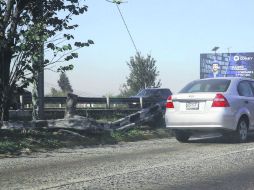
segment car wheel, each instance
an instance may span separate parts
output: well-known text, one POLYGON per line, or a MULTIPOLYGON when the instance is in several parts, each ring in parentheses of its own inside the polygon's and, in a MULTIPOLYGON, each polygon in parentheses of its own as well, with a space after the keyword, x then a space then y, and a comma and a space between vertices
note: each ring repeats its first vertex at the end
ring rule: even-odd
POLYGON ((189 135, 191 134, 183 131, 176 131, 174 132, 175 134, 175 138, 180 142, 184 142, 182 143, 187 142, 191 135, 189 135))
POLYGON ((235 135, 236 137, 236 141, 240 143, 242 143, 247 142, 248 132, 248 120, 244 118, 243 118, 241 119, 240 119, 237 126, 237 130, 235 135))

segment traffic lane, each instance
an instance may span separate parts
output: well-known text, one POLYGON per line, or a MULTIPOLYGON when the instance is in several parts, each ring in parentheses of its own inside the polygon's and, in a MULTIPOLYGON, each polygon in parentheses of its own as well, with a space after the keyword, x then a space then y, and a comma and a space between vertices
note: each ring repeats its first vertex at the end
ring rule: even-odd
MULTIPOLYGON (((109 175, 113 175, 118 173, 132 171, 136 169, 140 169, 145 168, 149 165, 154 165, 162 159, 162 153, 177 152, 178 148, 173 140, 164 139, 164 140, 147 141, 111 146, 107 146, 99 148, 93 148, 73 150, 61 150, 57 153, 50 153, 35 155, 32 157, 27 157, 11 159, 4 159, 0 160, 0 183, 2 187, 26 189, 38 187, 43 188, 49 187, 70 182, 72 183, 77 181, 94 179, 98 177, 104 177, 109 175)), ((169 159, 169 156, 165 159, 169 159)))
MULTIPOLYGON (((175 185, 182 184, 171 181, 172 175, 181 176, 183 172, 179 172, 191 168, 194 172, 204 164, 204 160, 208 159, 208 163, 205 162, 205 165, 211 165, 216 157, 220 158, 221 156, 237 154, 238 151, 247 150, 251 151, 251 147, 253 147, 253 143, 241 144, 234 144, 218 143, 218 139, 216 139, 200 140, 205 142, 198 143, 199 140, 192 140, 191 143, 181 144, 172 139, 168 139, 147 141, 143 141, 112 146, 107 146, 99 148, 92 148, 72 150, 61 150, 57 153, 50 153, 35 155, 31 158, 27 157, 14 159, 4 159, 0 160, 0 184, 4 189, 13 188, 23 189, 36 188, 66 188, 75 189, 83 187, 90 188, 109 189, 119 185, 119 188, 125 189, 125 185, 131 185, 133 189, 143 184, 149 184, 148 189, 160 180, 148 180, 145 178, 151 179, 155 176, 159 176, 160 179, 165 179, 156 189, 162 187, 175 185), (72 188, 72 186, 81 185, 76 187, 72 188), (137 183, 135 179, 140 179, 137 183), (102 188, 99 184, 104 184, 102 188), (197 166, 197 163, 202 164, 197 166)), ((182 180, 175 178, 176 181, 182 180)), ((220 162, 216 164, 220 166, 220 162)))
MULTIPOLYGON (((49 154, 49 159, 39 159, 39 164, 37 159, 33 160, 25 159, 29 166, 24 168, 24 163, 20 164, 21 168, 17 167, 14 170, 17 175, 14 175, 23 180, 20 180, 20 184, 30 180, 37 183, 46 181, 49 182, 55 179, 65 177, 65 180, 69 181, 75 180, 78 173, 82 176, 87 177, 89 174, 80 167, 80 164, 86 170, 90 173, 90 177, 94 177, 104 173, 100 171, 102 170, 109 171, 111 167, 115 173, 119 172, 119 169, 124 168, 125 171, 131 171, 133 168, 144 167, 147 165, 145 164, 152 165, 157 164, 157 162, 166 161, 163 153, 172 153, 172 158, 166 154, 168 161, 171 161, 180 157, 185 148, 192 151, 195 155, 195 153, 192 149, 185 145, 182 148, 180 144, 173 142, 170 144, 162 142, 163 143, 155 143, 152 141, 150 142, 136 143, 129 143, 128 146, 118 147, 117 146, 112 149, 107 148, 105 149, 94 149, 90 150, 90 154, 95 155, 89 158, 89 150, 87 153, 88 155, 84 155, 82 151, 78 152, 56 155, 52 154, 52 159, 49 154), (61 164, 65 166, 63 170, 67 173, 72 173, 75 175, 68 175, 72 178, 65 176, 58 175, 58 172, 62 170, 61 164), (28 178, 29 174, 33 176, 32 178, 28 178), (54 174, 54 178, 50 177, 54 174), (115 164, 113 167, 111 163, 115 164), (20 176, 25 175, 24 178, 20 176), (180 153, 177 152, 181 149, 180 153), (143 161, 145 163, 139 163, 143 161), (126 165, 126 161, 128 162, 126 165)), ((12 177, 7 179, 9 184, 13 178, 15 183, 15 177, 10 176, 12 177)), ((60 179, 56 180, 59 181, 60 179)))
MULTIPOLYGON (((229 173, 223 176, 212 177, 208 179, 192 182, 183 185, 179 185, 172 187, 172 189, 179 190, 188 190, 186 189, 195 190, 212 190, 216 189, 221 190, 253 190, 254 188, 254 176, 253 178, 254 172, 254 167, 250 166, 249 168, 242 168, 237 171, 233 173, 229 173)), ((165 188, 161 188, 159 189, 163 189, 165 188)))
MULTIPOLYGON (((232 150, 219 155, 214 154, 211 158, 212 160, 217 159, 219 160, 212 165, 208 157, 208 164, 204 163, 197 165, 183 162, 175 168, 172 168, 172 164, 158 166, 139 171, 119 174, 96 179, 81 182, 73 183, 54 188, 52 189, 80 189, 81 187, 85 189, 110 189, 114 188, 121 189, 194 189, 214 189, 218 186, 218 189, 253 189, 253 170, 249 168, 253 165, 253 162, 230 168, 232 161, 228 160, 224 165, 223 170, 226 168, 225 171, 220 171, 222 165, 220 158, 229 156, 229 158, 233 156, 233 160, 237 158, 236 154, 241 154, 254 150, 250 147, 254 145, 249 144, 247 148, 245 143, 245 149, 239 150, 232 150), (213 168, 212 172, 209 168, 213 168), (201 167, 204 165, 208 167, 201 167), (206 172, 202 172, 203 169, 206 172), (230 182, 233 180, 234 183, 230 182)), ((213 138, 209 137, 207 138, 196 138, 190 141, 193 143, 201 143, 196 146, 205 146, 204 143, 209 144, 225 143, 224 139, 219 137, 213 138)), ((249 158, 252 160, 252 154, 249 158)))
POLYGON ((171 163, 148 167, 145 169, 111 175, 95 178, 91 180, 86 180, 77 182, 73 182, 52 188, 50 189, 169 189, 180 190, 184 189, 197 190, 209 189, 211 190, 216 189, 229 190, 240 190, 253 189, 254 164, 253 157, 254 155, 253 148, 249 148, 226 153, 219 155, 215 155, 191 160, 189 159, 181 160, 181 164, 171 163))

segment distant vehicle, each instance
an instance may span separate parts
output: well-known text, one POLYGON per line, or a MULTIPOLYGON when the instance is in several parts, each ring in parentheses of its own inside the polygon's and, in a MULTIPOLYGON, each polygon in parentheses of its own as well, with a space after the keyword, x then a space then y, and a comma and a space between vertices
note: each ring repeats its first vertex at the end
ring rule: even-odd
MULTIPOLYGON (((132 98, 140 98, 140 97, 144 98, 148 98, 152 101, 149 103, 150 102, 146 102, 143 106, 145 108, 146 108, 150 106, 155 103, 157 103, 161 105, 161 106, 165 108, 166 103, 167 99, 173 93, 167 88, 148 88, 141 90, 137 95, 133 96, 130 97, 132 98)), ((128 107, 133 108, 138 108, 140 107, 140 103, 136 103, 134 102, 128 105, 130 106, 128 107)))
POLYGON ((246 78, 224 78, 220 77, 220 78, 196 80, 190 83, 181 90, 178 94, 170 96, 167 101, 165 118, 166 122, 166 126, 174 131, 176 139, 181 142, 187 142, 191 135, 195 134, 197 132, 217 131, 228 137, 232 137, 239 142, 246 142, 249 130, 254 130, 254 80, 246 78))

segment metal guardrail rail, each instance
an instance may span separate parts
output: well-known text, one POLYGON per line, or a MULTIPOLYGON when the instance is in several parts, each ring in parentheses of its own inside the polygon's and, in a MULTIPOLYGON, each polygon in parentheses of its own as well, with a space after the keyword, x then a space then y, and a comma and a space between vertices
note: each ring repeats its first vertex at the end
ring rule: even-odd
MULTIPOLYGON (((143 109, 144 105, 147 104, 152 104, 157 102, 155 99, 151 98, 118 98, 100 97, 78 97, 78 101, 77 104, 81 104, 96 105, 103 105, 105 108, 110 109, 112 108, 112 105, 136 105, 136 109, 138 107, 141 109, 143 109)), ((61 106, 66 104, 66 97, 45 97, 44 100, 45 104, 58 105, 55 107, 61 108, 63 107, 61 106)), ((21 107, 28 108, 32 103, 32 98, 30 97, 23 97, 25 98, 20 98, 22 99, 21 103, 21 107), (23 106, 26 105, 28 106, 23 106)), ((82 108, 85 109, 85 108, 86 107, 82 108)))

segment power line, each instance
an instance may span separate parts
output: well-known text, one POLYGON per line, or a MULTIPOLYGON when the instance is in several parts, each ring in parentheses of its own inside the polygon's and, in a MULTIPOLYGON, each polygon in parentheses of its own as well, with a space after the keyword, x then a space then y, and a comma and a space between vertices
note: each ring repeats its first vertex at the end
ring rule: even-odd
POLYGON ((136 51, 138 54, 138 50, 135 43, 133 38, 129 30, 125 20, 122 14, 118 4, 116 4, 116 6, 119 12, 124 23, 126 28, 131 40, 136 51))
POLYGON ((110 2, 116 4, 116 6, 118 10, 124 24, 128 33, 132 43, 134 47, 136 52, 138 53, 138 50, 134 40, 131 34, 127 24, 121 11, 119 7, 120 4, 123 3, 123 2, 119 0, 118 2, 117 0, 111 1, 107 0, 105 1, 110 2))

